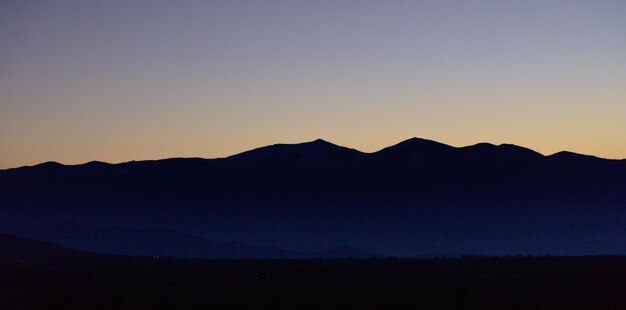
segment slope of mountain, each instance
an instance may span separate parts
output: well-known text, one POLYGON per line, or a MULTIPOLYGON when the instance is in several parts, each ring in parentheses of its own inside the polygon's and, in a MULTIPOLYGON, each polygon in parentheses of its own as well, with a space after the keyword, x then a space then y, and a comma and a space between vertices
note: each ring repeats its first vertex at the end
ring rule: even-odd
POLYGON ((347 245, 342 245, 319 253, 311 254, 310 257, 329 258, 370 258, 380 256, 371 252, 360 249, 347 245))
POLYGON ((81 251, 42 241, 31 240, 10 235, 4 233, 0 233, 0 262, 63 262, 82 261, 97 258, 99 254, 90 253, 81 251))
POLYGON ((100 227, 93 227, 73 222, 67 222, 49 226, 13 227, 4 230, 16 236, 36 240, 42 240, 70 248, 89 252, 133 256, 151 256, 185 258, 222 259, 240 259, 244 258, 267 259, 307 258, 316 257, 331 258, 349 257, 360 258, 373 257, 378 255, 354 247, 344 246, 317 253, 301 253, 276 247, 255 246, 235 241, 219 243, 194 235, 168 229, 134 229, 120 226, 100 227))
POLYGON ((167 256, 183 258, 286 258, 298 255, 298 253, 278 248, 253 246, 237 242, 217 243, 204 238, 173 230, 163 229, 133 229, 120 226, 100 227, 92 227, 71 222, 50 226, 39 226, 8 229, 10 232, 16 235, 35 240, 44 240, 72 248, 93 252, 135 256, 139 255, 146 256, 167 256))
POLYGON ((399 161, 403 164, 411 166, 415 166, 421 163, 425 162, 451 158, 456 148, 437 142, 419 138, 412 138, 383 149, 377 152, 372 154, 374 158, 380 161, 391 161, 395 162, 399 161))
POLYGON ((321 139, 318 139, 310 142, 295 144, 277 144, 263 147, 241 153, 228 157, 228 160, 232 162, 238 162, 257 165, 261 164, 278 165, 283 165, 287 163, 297 164, 303 167, 309 167, 318 168, 325 167, 330 164, 334 165, 339 164, 344 164, 364 154, 356 150, 336 145, 321 139))
POLYGON ((374 153, 364 153, 320 140, 305 143, 274 145, 219 159, 181 158, 111 164, 95 162, 71 166, 49 163, 0 171, 0 226, 44 226, 68 219, 97 226, 170 227, 214 240, 239 240, 246 244, 271 244, 308 253, 342 244, 381 251, 383 255, 417 255, 425 253, 528 254, 626 254, 626 173, 626 160, 610 160, 564 152, 548 156, 514 145, 495 145, 483 143, 459 148, 423 139, 414 138, 374 153))
POLYGON ((10 228, 4 230, 21 237, 37 240, 44 240, 72 248, 93 252, 118 254, 123 255, 172 256, 191 258, 200 257, 201 252, 209 252, 219 245, 207 239, 172 230, 160 229, 132 229, 120 226, 100 227, 93 227, 72 222, 66 222, 50 226, 37 226, 10 228))

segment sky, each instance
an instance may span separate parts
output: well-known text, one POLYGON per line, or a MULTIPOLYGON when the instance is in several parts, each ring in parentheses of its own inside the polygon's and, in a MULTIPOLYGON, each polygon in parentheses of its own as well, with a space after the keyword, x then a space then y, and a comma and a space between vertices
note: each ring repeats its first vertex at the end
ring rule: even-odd
POLYGON ((260 146, 278 143, 297 143, 320 138, 369 153, 412 137, 421 137, 460 147, 481 142, 519 144, 547 155, 564 150, 610 158, 626 158, 626 0, 427 1, 365 0, 266 1, 60 0, 4 0, 0 2, 0 169, 53 161, 74 165, 94 160, 110 162, 177 157, 223 157, 260 146))

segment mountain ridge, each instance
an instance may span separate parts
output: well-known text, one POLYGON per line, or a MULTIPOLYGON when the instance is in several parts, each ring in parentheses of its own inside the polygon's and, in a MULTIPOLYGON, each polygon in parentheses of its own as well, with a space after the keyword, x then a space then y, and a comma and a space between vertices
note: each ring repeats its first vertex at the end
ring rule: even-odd
POLYGON ((249 258, 266 259, 325 258, 341 258, 345 257, 366 258, 378 256, 377 254, 347 245, 343 245, 317 252, 298 252, 277 247, 253 245, 234 240, 218 242, 199 236, 175 230, 162 228, 146 228, 136 229, 118 225, 114 226, 94 227, 71 221, 65 221, 52 226, 38 226, 5 228, 0 234, 4 234, 39 242, 49 242, 68 249, 93 253, 133 256, 172 257, 189 259, 193 258, 212 259, 234 259, 249 258))
POLYGON ((485 147, 518 149, 520 151, 531 152, 544 157, 565 156, 584 156, 597 159, 613 161, 626 161, 626 158, 620 159, 605 158, 597 156, 578 153, 566 150, 560 151, 547 155, 542 154, 530 148, 508 143, 494 144, 486 142, 482 142, 471 145, 456 147, 433 140, 416 137, 413 137, 373 152, 364 152, 351 148, 335 144, 320 138, 311 141, 298 143, 278 143, 254 148, 224 157, 207 158, 197 157, 169 157, 160 159, 140 160, 134 160, 116 163, 112 163, 100 161, 91 161, 83 163, 73 164, 65 164, 54 161, 49 161, 32 165, 27 165, 2 169, 0 171, 19 169, 32 167, 47 168, 75 166, 95 166, 146 163, 171 160, 221 160, 240 157, 259 152, 265 152, 269 150, 284 149, 289 148, 304 151, 322 147, 328 149, 332 148, 344 151, 367 156, 381 154, 399 148, 411 147, 417 145, 433 147, 440 147, 441 149, 458 150, 485 147))
POLYGON ((626 253, 622 240, 626 240, 626 161, 603 159, 569 153, 545 156, 525 148, 511 145, 480 144, 459 148, 424 139, 413 138, 374 153, 363 153, 319 140, 299 144, 270 146, 232 157, 217 159, 182 158, 109 164, 96 163, 68 166, 53 163, 0 171, 0 227, 10 225, 24 226, 49 224, 68 219, 95 226, 166 227, 196 234, 211 240, 236 240, 249 244, 269 244, 306 253, 332 248, 338 244, 350 244, 358 248, 374 249, 382 255, 418 255, 422 253, 468 253, 491 254, 524 253, 597 254, 626 253))

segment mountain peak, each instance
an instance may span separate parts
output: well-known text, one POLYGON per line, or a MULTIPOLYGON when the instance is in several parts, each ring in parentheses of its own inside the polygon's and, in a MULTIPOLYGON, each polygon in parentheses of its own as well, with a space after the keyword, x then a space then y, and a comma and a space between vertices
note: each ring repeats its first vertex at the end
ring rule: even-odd
POLYGON ((558 152, 548 156, 548 158, 565 160, 569 161, 578 160, 595 160, 602 159, 595 156, 582 154, 577 153, 569 151, 561 151, 559 152, 558 152))
POLYGON ((470 150, 482 150, 486 151, 489 150, 493 150, 497 148, 498 146, 494 144, 486 142, 481 142, 475 144, 461 147, 461 149, 470 150))
POLYGON ((404 149, 409 148, 413 149, 417 148, 424 149, 451 149, 454 148, 448 145, 431 140, 415 137, 408 139, 396 144, 386 148, 380 151, 394 149, 404 149))
POLYGON ((468 146, 462 147, 458 150, 461 150, 463 155, 488 164, 491 165, 499 164, 504 165, 514 162, 520 162, 533 161, 543 157, 543 155, 533 150, 512 144, 501 144, 497 145, 490 143, 484 142, 468 146))
POLYGON ((32 167, 48 168, 57 167, 63 167, 64 165, 58 162, 54 161, 49 161, 33 166, 32 167))
POLYGON ((362 155, 361 151, 337 145, 322 139, 318 139, 308 142, 292 144, 275 144, 255 149, 228 157, 232 159, 264 160, 267 164, 267 160, 277 163, 293 162, 306 163, 312 163, 323 166, 338 161, 342 161, 352 159, 356 156, 362 155))
POLYGON ((436 141, 418 137, 412 137, 399 143, 400 144, 432 144, 445 145, 445 144, 437 142, 436 141))
POLYGON ((446 152, 454 149, 454 147, 445 144, 430 140, 421 138, 413 137, 391 146, 383 149, 375 153, 382 154, 415 154, 416 152, 421 153, 428 153, 430 154, 446 152))
POLYGON ((304 148, 308 148, 312 149, 315 148, 320 149, 341 148, 345 148, 320 138, 319 138, 312 141, 300 143, 290 144, 278 144, 278 145, 290 147, 304 148))
POLYGON ((522 153, 528 155, 528 156, 543 157, 543 155, 542 154, 531 149, 520 146, 513 144, 505 144, 507 143, 498 145, 498 148, 502 150, 513 152, 517 152, 521 154, 522 153))
POLYGON ((318 139, 314 139, 316 140, 310 142, 310 143, 325 144, 333 144, 323 139, 319 138, 318 139))

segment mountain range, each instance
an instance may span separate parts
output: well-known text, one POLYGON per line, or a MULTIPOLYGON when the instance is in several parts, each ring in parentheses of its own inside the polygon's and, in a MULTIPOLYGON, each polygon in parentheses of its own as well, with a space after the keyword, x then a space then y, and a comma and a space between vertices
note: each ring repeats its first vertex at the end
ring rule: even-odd
MULTIPOLYGON (((412 256, 428 253, 523 254, 585 255, 594 254, 626 254, 626 160, 611 160, 567 152, 545 156, 530 149, 508 144, 496 145, 485 143, 464 147, 454 147, 425 139, 413 138, 373 153, 365 153, 321 140, 297 144, 275 144, 219 159, 179 158, 113 164, 94 162, 78 165, 65 165, 49 162, 34 166, 0 170, 0 230, 18 227, 50 227, 69 221, 93 227, 123 227, 130 230, 152 228, 179 232, 223 245, 230 240, 296 253, 316 253, 345 244, 383 255, 412 256)), ((178 247, 167 250, 185 257, 189 248, 178 247)), ((112 243, 97 251, 113 253, 117 245, 112 243)))
POLYGON ((30 240, 44 240, 73 249, 77 249, 94 253, 101 253, 130 256, 170 257, 181 258, 222 259, 293 259, 316 258, 367 258, 379 256, 376 254, 346 245, 342 245, 328 250, 312 253, 297 252, 275 247, 256 246, 234 241, 223 242, 219 243, 205 238, 169 229, 136 229, 119 226, 99 227, 94 227, 72 222, 65 222, 50 226, 5 227, 4 232, 30 240))

